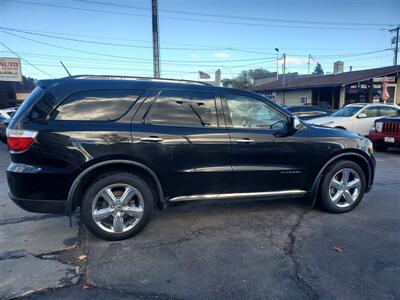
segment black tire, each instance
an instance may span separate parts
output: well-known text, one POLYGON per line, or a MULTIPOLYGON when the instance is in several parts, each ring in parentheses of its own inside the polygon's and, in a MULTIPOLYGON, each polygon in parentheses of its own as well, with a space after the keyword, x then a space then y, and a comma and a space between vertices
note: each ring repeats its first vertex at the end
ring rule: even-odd
POLYGON ((139 233, 149 221, 154 205, 154 197, 150 186, 140 177, 129 173, 121 172, 116 172, 114 173, 109 173, 102 176, 92 184, 90 185, 85 194, 81 204, 81 215, 84 223, 89 230, 91 232, 98 237, 109 240, 121 240, 129 238, 139 233), (100 191, 109 186, 116 184, 125 184, 134 188, 139 191, 142 197, 144 205, 143 206, 143 212, 141 218, 134 227, 124 232, 109 232, 103 229, 96 223, 92 214, 92 208, 94 200, 100 191))
MULTIPOLYGON (((352 210, 359 204, 363 197, 366 189, 366 180, 364 172, 361 167, 357 164, 351 161, 346 160, 342 160, 332 164, 326 171, 321 184, 320 193, 320 198, 323 208, 329 212, 334 213, 344 213, 352 210), (350 169, 354 171, 358 174, 361 185, 358 196, 353 203, 346 207, 341 207, 337 204, 343 205, 347 205, 345 203, 341 203, 335 204, 331 199, 330 195, 331 191, 329 187, 332 179, 335 175, 343 169, 350 169)), ((354 191, 353 189, 349 191, 354 191)), ((344 198, 339 198, 344 200, 344 198)))
POLYGON ((381 145, 375 144, 373 146, 374 150, 382 152, 385 152, 388 148, 389 147, 385 145, 381 145))

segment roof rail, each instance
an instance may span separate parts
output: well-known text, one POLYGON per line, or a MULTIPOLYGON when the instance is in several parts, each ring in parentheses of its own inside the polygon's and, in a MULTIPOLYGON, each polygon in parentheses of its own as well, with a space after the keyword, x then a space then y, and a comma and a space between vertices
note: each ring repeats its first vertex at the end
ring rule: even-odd
POLYGON ((184 83, 191 84, 197 84, 201 85, 212 86, 211 84, 205 82, 190 80, 181 79, 163 78, 146 77, 134 76, 127 76, 107 75, 73 75, 75 76, 65 77, 65 79, 106 79, 127 80, 140 80, 147 81, 168 82, 184 83))

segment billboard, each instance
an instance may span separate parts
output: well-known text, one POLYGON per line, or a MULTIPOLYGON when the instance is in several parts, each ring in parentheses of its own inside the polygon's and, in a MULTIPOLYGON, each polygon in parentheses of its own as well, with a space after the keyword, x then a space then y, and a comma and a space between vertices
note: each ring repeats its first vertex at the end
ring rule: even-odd
POLYGON ((0 82, 4 81, 13 82, 18 82, 22 81, 22 78, 21 63, 19 58, 12 58, 0 57, 0 82))

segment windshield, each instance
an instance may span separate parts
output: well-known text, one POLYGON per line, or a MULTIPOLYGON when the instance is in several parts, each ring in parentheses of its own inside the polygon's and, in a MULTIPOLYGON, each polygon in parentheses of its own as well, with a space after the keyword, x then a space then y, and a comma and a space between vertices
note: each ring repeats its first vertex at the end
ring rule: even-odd
POLYGON ((344 107, 338 110, 330 116, 337 117, 350 117, 356 114, 362 107, 358 106, 346 106, 348 107, 344 107))

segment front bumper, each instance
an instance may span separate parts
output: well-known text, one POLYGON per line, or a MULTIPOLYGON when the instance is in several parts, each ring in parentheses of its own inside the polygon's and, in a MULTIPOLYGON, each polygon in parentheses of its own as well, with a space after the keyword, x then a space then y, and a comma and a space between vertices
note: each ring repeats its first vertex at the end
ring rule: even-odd
POLYGON ((383 132, 375 132, 373 131, 369 133, 368 137, 374 145, 382 145, 392 147, 400 147, 400 134, 391 133, 383 132), (394 138, 395 143, 385 142, 385 137, 390 137, 394 138))
POLYGON ((372 154, 370 157, 371 161, 370 166, 370 176, 369 181, 367 185, 366 192, 367 194, 372 188, 373 184, 375 175, 376 163, 375 157, 372 154))

